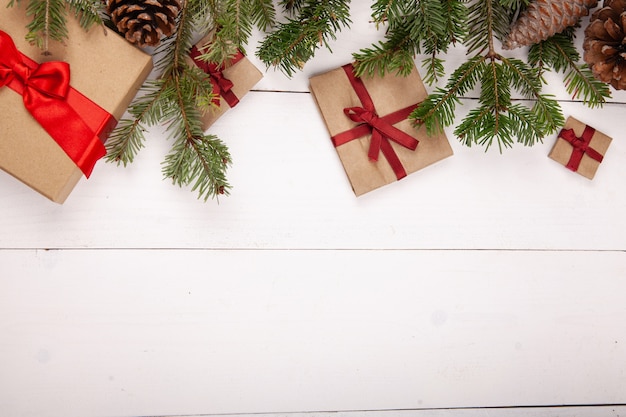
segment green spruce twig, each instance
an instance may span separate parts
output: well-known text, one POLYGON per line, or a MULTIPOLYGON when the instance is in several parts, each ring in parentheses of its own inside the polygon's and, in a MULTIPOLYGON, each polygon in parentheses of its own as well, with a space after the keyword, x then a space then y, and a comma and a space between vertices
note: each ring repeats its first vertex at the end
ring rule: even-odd
POLYGON ((580 55, 574 44, 574 26, 560 33, 555 35, 550 38, 531 47, 528 54, 528 58, 530 65, 538 67, 543 71, 552 69, 556 72, 564 74, 564 82, 567 92, 572 95, 572 99, 580 99, 591 108, 600 107, 612 96, 608 85, 594 77, 591 71, 585 63, 580 64, 580 55))
POLYGON ((469 7, 468 16, 468 35, 464 41, 471 58, 454 71, 445 89, 438 89, 425 100, 410 116, 416 123, 425 124, 428 132, 433 133, 453 124, 455 120, 454 112, 455 106, 463 95, 477 86, 481 87, 477 107, 471 110, 455 129, 454 133, 467 147, 476 144, 483 146, 487 149, 496 141, 500 150, 511 146, 516 142, 531 146, 547 135, 557 130, 565 121, 559 104, 551 95, 543 94, 539 67, 534 68, 521 60, 504 57, 496 50, 496 41, 503 38, 509 27, 509 18, 520 5, 518 1, 506 0, 473 0, 469 7), (533 104, 529 107, 512 100, 512 89, 516 91, 533 104))
POLYGON ((439 55, 446 52, 450 46, 466 36, 465 22, 467 17, 467 10, 463 2, 456 0, 421 0, 417 2, 376 0, 372 7, 372 17, 377 26, 386 25, 385 40, 354 54, 355 63, 355 71, 358 76, 377 74, 381 76, 388 72, 395 72, 402 76, 407 75, 412 69, 416 55, 423 54, 429 56, 422 61, 426 71, 425 81, 431 85, 443 76, 444 69, 439 55))
POLYGON ((50 41, 63 42, 68 39, 67 20, 68 9, 72 11, 74 15, 84 29, 89 29, 92 25, 97 24, 104 25, 102 18, 102 13, 104 9, 104 4, 98 0, 10 0, 7 7, 13 7, 20 4, 24 1, 28 2, 26 6, 26 13, 30 20, 26 27, 28 31, 26 36, 26 40, 35 45, 46 55, 49 54, 50 41))
POLYGON ((286 22, 279 23, 276 29, 267 35, 257 51, 257 56, 268 66, 274 66, 279 68, 288 76, 293 76, 295 72, 303 68, 305 64, 312 58, 320 47, 325 47, 330 50, 330 41, 336 39, 336 34, 343 28, 348 28, 351 22, 349 5, 351 0, 304 0, 296 2, 284 2, 294 16, 287 18, 286 22))
POLYGON ((192 12, 198 8, 198 0, 185 2, 178 17, 177 32, 158 47, 154 55, 159 57, 156 66, 162 75, 156 80, 148 80, 142 88, 142 92, 130 106, 129 113, 134 118, 121 120, 107 144, 107 160, 125 165, 132 162, 138 151, 144 146, 146 126, 159 125, 166 126, 169 140, 173 142, 172 147, 163 164, 163 174, 177 186, 189 186, 204 200, 223 194, 228 194, 230 187, 226 178, 226 169, 232 162, 226 145, 214 135, 204 133, 202 127, 200 102, 209 103, 213 97, 210 77, 188 62, 187 55, 192 45, 192 37, 197 26, 203 23, 196 21, 192 12))
POLYGON ((204 132, 201 121, 202 113, 211 109, 214 96, 210 76, 189 61, 189 54, 195 35, 207 33, 211 34, 209 42, 202 48, 203 54, 201 58, 217 64, 223 64, 247 43, 253 27, 257 25, 264 27, 273 23, 274 10, 268 0, 186 0, 177 19, 176 32, 154 51, 156 72, 160 75, 157 79, 146 82, 128 110, 130 118, 121 120, 107 142, 107 160, 125 166, 133 161, 145 142, 145 132, 149 126, 159 125, 165 127, 172 146, 163 163, 162 172, 174 185, 189 187, 204 201, 229 193, 231 187, 227 181, 226 172, 232 161, 228 148, 217 136, 204 132))

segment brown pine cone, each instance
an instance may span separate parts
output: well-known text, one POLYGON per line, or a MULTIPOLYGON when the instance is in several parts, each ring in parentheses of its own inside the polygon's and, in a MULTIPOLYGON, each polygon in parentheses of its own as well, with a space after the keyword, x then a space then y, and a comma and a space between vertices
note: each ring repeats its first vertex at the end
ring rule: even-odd
POLYGON ((182 6, 180 0, 108 0, 107 5, 107 11, 117 29, 128 41, 141 47, 150 46, 157 46, 160 42, 162 38, 169 36, 175 31, 176 25, 176 19, 182 6))
POLYGON ((503 49, 514 49, 523 46, 533 45, 545 40, 571 26, 577 24, 580 18, 589 14, 589 9, 597 5, 598 0, 535 0, 522 12, 520 16, 512 25, 509 33, 503 44, 503 49))
POLYGON ((585 30, 585 39, 583 43, 583 60, 590 66, 595 77, 619 90, 626 90, 626 0, 605 0, 603 7, 592 14, 589 24, 585 30))

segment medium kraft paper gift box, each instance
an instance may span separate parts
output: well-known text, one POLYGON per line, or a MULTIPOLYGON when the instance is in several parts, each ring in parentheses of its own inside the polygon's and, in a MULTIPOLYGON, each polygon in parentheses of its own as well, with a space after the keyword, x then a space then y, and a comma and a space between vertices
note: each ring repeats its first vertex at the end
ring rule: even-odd
POLYGON ((572 117, 568 117, 563 128, 559 133, 556 141, 549 154, 550 158, 565 166, 567 168, 589 179, 593 179, 611 143, 612 138, 601 132, 572 117))
MULTIPOLYGON (((112 117, 112 122, 100 128, 98 135, 103 142, 116 123, 121 118, 152 69, 152 57, 129 43, 112 31, 96 25, 87 32, 80 27, 72 12, 67 16, 68 39, 65 44, 50 41, 50 55, 43 55, 41 50, 25 41, 26 26, 30 18, 26 17, 25 8, 22 4, 7 8, 7 1, 1 1, 0 29, 10 35, 19 52, 37 63, 59 61, 69 63, 71 87, 112 117)), ((84 174, 77 165, 25 108, 22 95, 5 86, 0 88, 0 168, 12 175, 54 202, 63 203, 84 174)), ((83 109, 75 109, 79 114, 83 109)))
POLYGON ((310 90, 315 99, 356 197, 395 181, 454 154, 445 133, 428 136, 424 126, 417 127, 407 117, 414 108, 428 96, 415 65, 407 77, 390 74, 383 76, 355 78, 352 64, 344 66, 310 78, 310 90), (374 144, 377 149, 380 145, 380 152, 372 148, 372 133, 379 129, 375 126, 381 119, 389 122, 381 130, 390 130, 391 136, 398 136, 404 144, 400 144, 390 138, 383 132, 374 144), (411 137, 402 139, 402 135, 392 129, 398 130, 411 137), (384 152, 385 147, 391 147, 391 151, 384 152), (396 162, 389 162, 397 157, 396 162))
POLYGON ((210 75, 213 86, 213 92, 215 96, 214 104, 201 115, 202 126, 205 131, 218 119, 227 111, 236 106, 239 102, 264 76, 258 69, 242 52, 238 52, 233 58, 222 67, 208 63, 199 58, 205 51, 208 43, 211 38, 211 33, 198 42, 191 48, 190 55, 190 61, 206 73, 210 75))

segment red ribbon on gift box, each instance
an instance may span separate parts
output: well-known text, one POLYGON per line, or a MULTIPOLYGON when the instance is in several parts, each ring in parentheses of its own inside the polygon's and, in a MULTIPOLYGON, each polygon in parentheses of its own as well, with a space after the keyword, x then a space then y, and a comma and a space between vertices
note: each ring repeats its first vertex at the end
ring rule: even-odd
POLYGON ((603 155, 598 152, 589 146, 591 140, 596 131, 595 129, 586 125, 581 137, 576 136, 573 129, 563 129, 558 135, 572 145, 573 149, 572 153, 566 167, 574 172, 577 171, 582 159, 583 155, 586 154, 593 159, 599 162, 603 161, 603 155))
POLYGON ((68 63, 55 61, 39 64, 17 50, 11 36, 0 30, 0 87, 7 86, 23 96, 24 106, 34 118, 59 145, 88 178, 97 160, 107 154, 103 143, 117 122, 113 116, 70 86, 70 69, 68 63))
MULTIPOLYGON (((213 88, 213 94, 217 97, 212 100, 216 106, 220 106, 220 101, 219 96, 223 97, 231 108, 235 106, 239 103, 239 100, 232 90, 234 85, 231 80, 227 79, 223 73, 225 66, 208 62, 200 58, 202 54, 198 48, 194 44, 189 53, 194 62, 199 68, 210 76, 213 88)), ((228 62, 230 67, 240 61, 245 56, 239 50, 228 62)))
POLYGON ((406 172, 391 144, 391 140, 411 150, 416 150, 419 141, 393 125, 407 118, 419 104, 415 104, 391 113, 382 117, 378 116, 373 101, 361 79, 355 76, 352 63, 342 66, 363 107, 349 107, 344 109, 344 113, 353 121, 361 124, 349 130, 330 137, 335 147, 342 145, 352 140, 371 134, 371 140, 368 155, 370 160, 377 161, 379 153, 383 154, 392 168, 398 180, 406 176, 406 172))

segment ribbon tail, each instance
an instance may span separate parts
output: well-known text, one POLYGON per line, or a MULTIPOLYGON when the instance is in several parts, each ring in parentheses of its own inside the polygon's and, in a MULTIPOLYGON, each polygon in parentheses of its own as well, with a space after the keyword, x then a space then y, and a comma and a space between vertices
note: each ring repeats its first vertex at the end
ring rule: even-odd
POLYGON ((232 90, 228 89, 230 90, 223 90, 221 94, 223 98, 226 102, 231 108, 235 107, 239 102, 239 100, 232 90))
POLYGON ((91 173, 97 160, 106 154, 104 145, 97 134, 89 127, 81 117, 66 101, 52 99, 38 95, 26 89, 24 97, 25 107, 33 117, 58 144, 88 178, 91 173), (59 123, 60 119, 64 123, 59 123))
POLYGON ((407 174, 401 162, 396 153, 393 149, 390 142, 385 138, 381 143, 381 151, 387 160, 393 170, 395 174, 397 179, 399 180, 407 176, 407 174))
POLYGON ((380 152, 383 140, 383 136, 378 130, 374 129, 372 132, 368 154, 369 159, 374 161, 378 161, 378 156, 380 152))
POLYGON ((582 159, 584 152, 582 149, 578 148, 574 148, 570 156, 570 158, 566 166, 569 170, 576 172, 578 169, 582 159))

